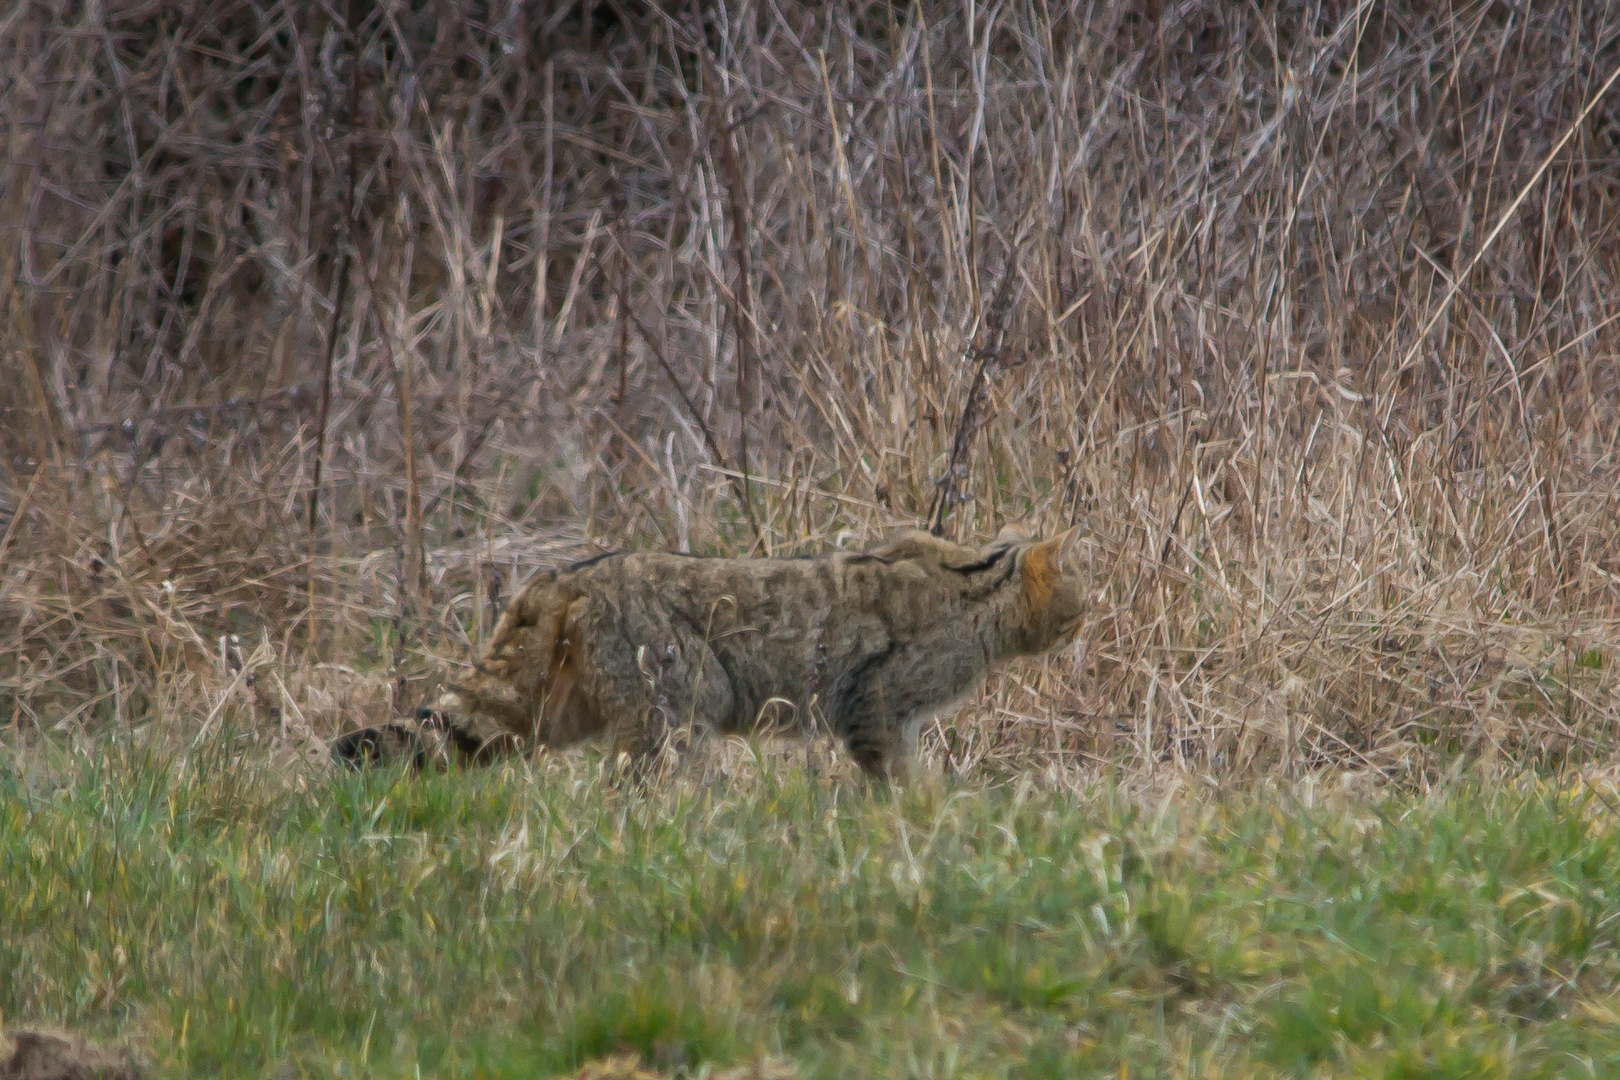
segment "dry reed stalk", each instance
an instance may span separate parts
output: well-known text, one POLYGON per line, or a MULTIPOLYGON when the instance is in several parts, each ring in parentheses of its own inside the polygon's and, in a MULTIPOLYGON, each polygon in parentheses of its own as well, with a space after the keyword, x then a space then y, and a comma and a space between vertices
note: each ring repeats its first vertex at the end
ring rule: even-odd
POLYGON ((1620 728, 1619 468, 1620 115, 1609 86, 1620 23, 1602 8, 1459 11, 1407 3, 1261 11, 1198 1, 1143 19, 1125 2, 1059 10, 1029 5, 710 5, 699 45, 679 16, 596 6, 598 33, 562 7, 521 41, 442 9, 392 12, 354 90, 350 40, 299 6, 272 0, 255 13, 188 0, 159 25, 138 4, 108 3, 88 31, 47 4, 0 23, 0 114, 15 262, 0 355, 0 532, 0 711, 49 729, 242 707, 208 641, 270 639, 286 695, 252 707, 283 739, 387 708, 387 688, 353 672, 393 664, 401 703, 467 654, 492 564, 509 580, 603 546, 743 551, 742 518, 763 550, 821 551, 915 522, 984 537, 1008 517, 1083 519, 1093 605, 1076 652, 1008 675, 930 737, 962 769, 1108 762, 1237 776, 1338 766, 1421 780, 1461 757, 1543 765, 1612 754, 1620 728), (1008 242, 1031 225, 1000 350, 1023 364, 1016 380, 961 355, 963 326, 986 326, 1006 278, 979 295, 980 253, 1008 242), (325 360, 344 321, 321 240, 349 232, 345 250, 375 252, 353 366, 325 360), (329 393, 314 552, 307 515, 317 385, 329 393), (300 633, 314 614, 350 672, 319 665, 300 633), (414 626, 381 649, 375 627, 396 621, 414 580, 423 591, 414 626), (46 415, 59 417, 58 464, 37 472, 46 415), (322 153, 335 120, 367 155, 322 153), (752 375, 773 397, 768 416, 746 404, 752 375))
MULTIPOLYGON (((358 174, 356 134, 363 47, 356 22, 357 0, 350 0, 344 25, 345 37, 351 40, 351 77, 346 115, 348 160, 347 187, 343 213, 339 218, 342 228, 335 241, 336 294, 332 306, 323 365, 312 478, 308 499, 307 527, 312 562, 316 553, 320 489, 331 400, 331 383, 340 322, 346 303, 349 284, 350 249, 354 239, 352 234, 358 213, 355 197, 358 174)), ((308 643, 312 653, 316 650, 318 630, 315 577, 311 575, 308 585, 308 643)))
MULTIPOLYGON (((396 392, 405 480, 404 548, 401 584, 409 613, 413 616, 420 609, 424 551, 423 525, 412 400, 410 355, 400 356, 394 349, 394 326, 385 318, 378 302, 377 267, 380 257, 375 256, 368 270, 368 311, 373 324, 378 327, 378 340, 383 352, 383 363, 392 375, 396 392)), ((407 279, 410 260, 408 254, 405 261, 407 279)))
MULTIPOLYGON (((648 329, 634 313, 629 305, 628 291, 621 298, 622 308, 635 326, 645 345, 652 353, 685 406, 688 414, 698 426, 703 435, 705 444, 716 462, 732 477, 736 494, 746 514, 748 511, 748 490, 743 481, 744 473, 731 471, 712 430, 691 395, 682 384, 679 377, 648 329)), ((757 535, 757 526, 750 515, 749 519, 757 535)))
POLYGON ((731 244, 737 272, 731 310, 737 353, 738 437, 738 461, 742 474, 741 487, 744 509, 756 539, 760 536, 755 516, 750 480, 748 429, 760 413, 759 367, 756 318, 752 298, 748 253, 751 231, 747 203, 747 189, 735 141, 735 132, 741 121, 732 121, 724 95, 724 85, 714 59, 698 36, 706 76, 712 87, 708 117, 711 141, 719 146, 729 212, 731 244))
POLYGON ((1012 306, 1017 272, 1018 249, 1014 248, 1009 253, 998 285, 984 320, 965 359, 970 363, 976 362, 953 438, 945 469, 939 480, 927 516, 933 535, 944 535, 946 521, 954 506, 963 498, 959 486, 967 477, 971 446, 986 418, 984 414, 994 376, 1005 368, 1003 353, 1008 318, 1012 306))

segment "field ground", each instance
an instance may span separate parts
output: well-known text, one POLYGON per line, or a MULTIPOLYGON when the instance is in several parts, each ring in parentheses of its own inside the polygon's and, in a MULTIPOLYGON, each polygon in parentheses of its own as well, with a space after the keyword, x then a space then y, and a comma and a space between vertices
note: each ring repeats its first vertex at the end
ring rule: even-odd
POLYGON ((115 0, 7 5, 0 48, 0 1013, 139 1047, 160 1076, 565 1076, 633 1052, 650 1074, 698 1077, 1620 1076, 1620 792, 1620 9, 1611 4, 1248 3, 727 0, 702 4, 115 0), (314 762, 325 739, 421 706, 486 642, 497 611, 535 573, 610 549, 784 556, 852 548, 919 524, 974 542, 1017 520, 1048 536, 1080 524, 1089 604, 1076 648, 1009 668, 924 739, 942 778, 891 798, 737 750, 644 793, 607 784, 588 753, 480 775, 336 777, 314 762))
POLYGON ((1620 839, 1612 780, 1462 775, 1427 793, 1360 790, 1328 781, 1223 793, 1194 782, 1131 792, 1104 782, 924 781, 896 797, 766 755, 722 770, 713 756, 645 791, 605 781, 599 760, 570 754, 481 773, 336 775, 272 762, 240 737, 217 736, 181 753, 128 734, 71 748, 58 744, 0 751, 0 1005, 10 1022, 45 1021, 136 1045, 160 1076, 538 1076, 575 1073, 594 1059, 634 1051, 658 1075, 765 1077, 1174 1076, 1552 1077, 1616 1075, 1620 1068, 1620 839))

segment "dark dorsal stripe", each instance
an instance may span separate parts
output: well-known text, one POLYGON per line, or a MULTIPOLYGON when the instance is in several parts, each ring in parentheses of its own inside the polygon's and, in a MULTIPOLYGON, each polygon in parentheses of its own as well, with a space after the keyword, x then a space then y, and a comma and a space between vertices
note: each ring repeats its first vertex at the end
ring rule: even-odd
POLYGON ((976 561, 963 564, 942 563, 949 569, 964 575, 970 575, 990 569, 997 565, 1011 550, 1011 546, 1005 546, 994 549, 986 556, 976 561))

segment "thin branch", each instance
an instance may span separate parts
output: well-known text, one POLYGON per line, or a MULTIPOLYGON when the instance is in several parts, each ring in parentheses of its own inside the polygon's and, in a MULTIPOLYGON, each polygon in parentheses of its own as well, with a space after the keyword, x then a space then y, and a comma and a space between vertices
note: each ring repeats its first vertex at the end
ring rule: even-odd
MULTIPOLYGON (((731 467, 721 449, 715 435, 649 330, 631 308, 626 283, 621 279, 619 298, 622 307, 680 397, 689 414, 696 423, 715 462, 730 473, 731 467)), ((748 492, 739 475, 729 475, 734 492, 741 503, 756 542, 762 541, 762 535, 751 504, 747 497, 748 492)))
POLYGON ((1016 243, 1010 252, 1000 280, 974 346, 969 350, 968 359, 978 362, 954 437, 945 472, 937 482, 928 515, 932 534, 942 536, 953 507, 966 500, 960 488, 967 480, 972 441, 986 418, 985 409, 993 377, 1009 365, 1002 364, 1002 353, 1017 275, 1019 248, 1016 243))
MULTIPOLYGON (((308 532, 313 556, 316 537, 322 468, 330 408, 332 376, 340 321, 349 289, 349 268, 355 220, 358 212, 355 199, 357 180, 357 119, 363 51, 356 24, 358 0, 349 0, 345 28, 352 39, 352 66, 347 108, 348 173, 346 199, 347 214, 342 218, 343 228, 338 244, 337 288, 329 325, 323 367, 314 464, 308 504, 308 532)), ((309 621, 308 626, 310 645, 314 649, 316 639, 315 600, 315 576, 312 568, 308 584, 309 621)))

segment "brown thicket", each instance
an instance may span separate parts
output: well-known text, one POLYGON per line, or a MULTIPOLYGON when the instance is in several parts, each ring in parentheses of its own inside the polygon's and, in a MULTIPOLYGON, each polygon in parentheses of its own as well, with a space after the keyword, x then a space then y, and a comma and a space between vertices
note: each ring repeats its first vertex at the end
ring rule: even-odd
POLYGON ((786 554, 863 542, 900 523, 978 537, 1021 517, 1046 530, 1084 522, 1096 604, 1081 649, 1008 675, 933 735, 953 768, 1096 762, 1235 773, 1340 765, 1408 777, 1479 757, 1548 763, 1611 754, 1616 738, 1620 536, 1616 515, 1620 318, 1620 14, 1601 4, 1169 3, 563 3, 300 4, 275 0, 18 0, 0 30, 0 725, 49 729, 159 722, 189 735, 230 718, 291 746, 411 703, 479 641, 501 600, 534 568, 610 546, 786 554))

